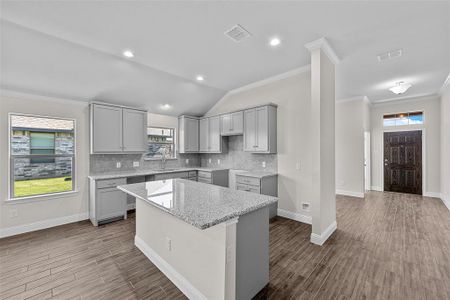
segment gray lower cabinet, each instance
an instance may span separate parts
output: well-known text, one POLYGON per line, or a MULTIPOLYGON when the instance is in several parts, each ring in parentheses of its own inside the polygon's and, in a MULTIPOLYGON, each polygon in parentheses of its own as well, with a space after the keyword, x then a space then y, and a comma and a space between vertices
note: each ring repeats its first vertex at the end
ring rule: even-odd
POLYGON ((225 187, 228 187, 229 183, 228 180, 228 176, 229 170, 227 169, 221 169, 217 170, 199 170, 197 175, 198 177, 197 181, 203 183, 212 184, 225 187))
MULTIPOLYGON (((277 175, 273 174, 265 176, 255 176, 238 174, 236 177, 236 189, 243 191, 250 192, 272 196, 277 197, 278 195, 278 188, 277 175)), ((270 218, 276 217, 277 213, 277 202, 269 207, 269 212, 270 218)))
POLYGON ((126 178, 118 178, 120 179, 98 180, 90 180, 90 221, 96 226, 121 218, 126 219, 127 213, 127 195, 123 192, 117 189, 117 186, 126 184, 126 178))

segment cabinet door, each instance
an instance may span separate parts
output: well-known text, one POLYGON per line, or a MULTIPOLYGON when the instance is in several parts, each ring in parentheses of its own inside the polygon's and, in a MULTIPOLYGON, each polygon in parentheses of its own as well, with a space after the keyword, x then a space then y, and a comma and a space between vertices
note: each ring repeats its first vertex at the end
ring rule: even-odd
POLYGON ((221 122, 221 134, 224 135, 228 135, 231 133, 232 121, 231 114, 225 114, 227 115, 222 115, 220 116, 221 122))
POLYGON ((256 146, 257 144, 256 150, 259 151, 268 151, 269 128, 268 112, 268 108, 266 107, 261 107, 256 109, 256 146))
POLYGON ((186 121, 186 136, 185 136, 187 144, 187 150, 190 152, 197 152, 199 149, 199 122, 197 119, 193 119, 187 118, 186 121))
POLYGON ((221 145, 220 124, 220 120, 218 116, 217 117, 213 117, 209 118, 209 151, 214 152, 221 152, 221 145))
POLYGON ((123 109, 123 152, 145 152, 147 149, 147 113, 144 111, 135 110, 131 109, 123 109))
POLYGON ((240 112, 235 112, 231 114, 231 124, 230 133, 234 135, 243 134, 243 111, 238 111, 240 112))
POLYGON ((202 118, 204 119, 200 119, 199 126, 199 150, 202 152, 208 152, 209 150, 209 122, 208 118, 202 118))
POLYGON ((97 220, 99 221, 114 217, 120 216, 125 214, 127 198, 125 193, 121 191, 114 187, 112 188, 97 189, 97 220))
POLYGON ((101 153, 122 152, 122 108, 118 107, 94 104, 91 105, 91 153, 101 153))
POLYGON ((256 140, 256 109, 250 109, 244 111, 244 151, 249 151, 253 152, 256 148, 257 147, 256 140))

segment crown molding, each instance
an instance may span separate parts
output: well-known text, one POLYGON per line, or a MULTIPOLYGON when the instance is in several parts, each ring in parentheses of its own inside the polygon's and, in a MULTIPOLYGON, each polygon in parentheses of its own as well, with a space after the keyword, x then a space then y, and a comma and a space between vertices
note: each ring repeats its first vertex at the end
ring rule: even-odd
POLYGON ((377 101, 372 101, 372 105, 376 105, 375 106, 379 105, 390 104, 394 103, 401 102, 413 101, 422 100, 422 98, 439 98, 439 94, 433 93, 425 93, 423 94, 419 94, 410 96, 406 96, 397 98, 390 98, 377 101))
POLYGON ((439 95, 443 95, 445 91, 445 90, 450 83, 450 74, 449 74, 443 84, 439 90, 439 95))
POLYGON ((340 60, 333 48, 331 47, 325 37, 321 38, 311 42, 304 45, 309 51, 312 51, 317 49, 321 49, 328 57, 332 62, 333 64, 337 64, 341 61, 340 60))
POLYGON ((238 88, 229 91, 223 98, 228 95, 239 93, 269 84, 274 82, 294 76, 300 74, 311 71, 311 65, 307 65, 302 67, 291 70, 287 72, 276 75, 259 81, 254 82, 238 88))

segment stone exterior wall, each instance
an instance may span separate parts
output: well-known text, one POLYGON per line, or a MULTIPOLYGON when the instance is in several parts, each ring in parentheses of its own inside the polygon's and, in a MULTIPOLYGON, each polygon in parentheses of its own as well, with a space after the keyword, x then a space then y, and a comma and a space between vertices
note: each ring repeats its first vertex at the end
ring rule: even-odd
MULTIPOLYGON (((71 176, 72 172, 72 157, 57 157, 52 161, 43 162, 38 160, 33 160, 29 158, 16 158, 13 160, 14 166, 14 180, 23 180, 38 179, 71 176)), ((28 131, 13 131, 13 135, 11 138, 11 147, 12 155, 26 155, 30 154, 30 135, 28 131)), ((56 133, 55 140, 55 154, 73 154, 74 144, 73 134, 69 133, 56 133)))

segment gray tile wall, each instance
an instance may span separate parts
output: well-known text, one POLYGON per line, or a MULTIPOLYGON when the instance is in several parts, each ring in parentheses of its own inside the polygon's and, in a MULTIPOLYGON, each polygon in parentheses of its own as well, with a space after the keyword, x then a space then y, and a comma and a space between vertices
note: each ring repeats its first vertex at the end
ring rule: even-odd
MULTIPOLYGON (((235 169, 257 171, 277 172, 277 154, 254 154, 243 151, 243 136, 231 136, 225 138, 226 152, 221 154, 178 154, 178 159, 166 161, 166 168, 189 167, 201 166, 202 167, 221 167, 235 169), (266 168, 262 168, 262 162, 266 162, 266 168), (186 164, 186 159, 189 159, 189 164, 186 164), (219 158, 221 162, 219 166, 218 162, 219 158), (211 158, 211 163, 208 162, 211 158)), ((122 171, 143 170, 160 169, 160 160, 144 160, 143 155, 137 154, 110 154, 104 155, 96 154, 90 156, 90 173, 95 174, 122 171), (140 166, 135 168, 132 163, 139 160, 140 166), (116 162, 121 162, 121 169, 116 168, 116 162)))
POLYGON ((238 169, 254 171, 258 171, 277 172, 277 154, 254 154, 243 151, 243 135, 235 136, 224 137, 229 140, 224 142, 228 144, 228 152, 220 154, 201 154, 200 157, 202 167, 223 167, 233 169, 238 169), (266 162, 266 168, 262 168, 262 162, 266 162), (221 161, 219 166, 218 159, 222 160, 221 161), (211 159, 211 163, 209 163, 209 159, 211 159))
MULTIPOLYGON (((142 154, 109 154, 105 155, 99 154, 90 155, 90 174, 96 174, 120 171, 144 170, 161 169, 160 160, 145 160, 142 154), (140 161, 140 167, 133 167, 133 161, 140 161), (116 162, 121 162, 121 168, 116 168, 116 162)), ((178 159, 171 159, 166 161, 166 168, 191 167, 200 166, 200 159, 198 154, 178 154, 178 159), (186 159, 189 159, 189 164, 186 164, 186 159)))

